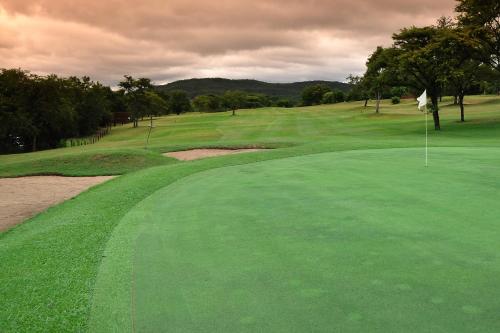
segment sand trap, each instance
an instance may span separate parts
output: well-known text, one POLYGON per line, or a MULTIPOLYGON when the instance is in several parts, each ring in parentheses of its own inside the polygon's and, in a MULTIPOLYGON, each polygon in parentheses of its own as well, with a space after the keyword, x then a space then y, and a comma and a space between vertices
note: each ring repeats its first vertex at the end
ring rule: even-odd
POLYGON ((76 196, 83 191, 93 186, 114 178, 113 176, 88 177, 71 177, 49 176, 35 176, 33 177, 7 178, 0 179, 0 231, 5 230, 48 208, 61 202, 76 196))
POLYGON ((263 149, 193 149, 191 150, 181 151, 165 153, 164 156, 172 157, 180 160, 187 161, 205 158, 208 157, 220 156, 234 154, 253 152, 265 150, 263 149))

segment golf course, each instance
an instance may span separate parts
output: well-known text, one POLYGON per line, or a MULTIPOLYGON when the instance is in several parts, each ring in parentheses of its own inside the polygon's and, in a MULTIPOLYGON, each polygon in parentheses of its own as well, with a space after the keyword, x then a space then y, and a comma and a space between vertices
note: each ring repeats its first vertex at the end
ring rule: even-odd
POLYGON ((417 109, 415 99, 403 99, 399 105, 385 99, 377 115, 373 103, 353 102, 295 108, 266 108, 210 113, 190 113, 155 118, 148 143, 149 119, 143 119, 135 129, 129 124, 113 127, 110 134, 93 144, 21 154, 0 155, 0 178, 40 175, 115 177, 0 233, 0 332, 160 332, 498 332, 500 328, 500 108, 499 96, 466 96, 466 122, 460 122, 459 108, 446 96, 440 106, 442 131, 434 131, 429 117, 429 165, 425 166, 425 114, 417 109), (183 161, 165 155, 169 153, 199 148, 259 149, 253 152, 183 161))

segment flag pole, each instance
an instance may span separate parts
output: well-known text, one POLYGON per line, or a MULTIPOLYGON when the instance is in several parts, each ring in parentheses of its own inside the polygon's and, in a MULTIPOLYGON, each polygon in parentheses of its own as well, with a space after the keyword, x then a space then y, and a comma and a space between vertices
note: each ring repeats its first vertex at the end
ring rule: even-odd
POLYGON ((421 96, 417 98, 418 103, 419 101, 418 108, 420 111, 422 107, 424 107, 425 119, 425 167, 428 167, 428 120, 427 99, 427 90, 424 90, 424 91, 421 96))
POLYGON ((150 138, 151 132, 153 128, 153 116, 151 113, 150 118, 150 123, 147 139, 145 147, 145 149, 148 149, 149 140, 150 138))
POLYGON ((428 119, 427 104, 425 107, 425 119, 426 127, 425 152, 425 167, 428 167, 428 119))

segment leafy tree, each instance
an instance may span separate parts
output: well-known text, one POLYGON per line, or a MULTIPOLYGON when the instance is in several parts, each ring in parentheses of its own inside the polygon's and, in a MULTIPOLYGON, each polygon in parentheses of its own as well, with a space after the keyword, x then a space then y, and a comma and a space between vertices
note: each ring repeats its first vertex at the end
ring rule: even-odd
POLYGON ((472 35, 482 42, 480 49, 484 60, 493 67, 500 71, 500 2, 497 0, 456 0, 459 2, 455 10, 459 13, 459 20, 460 24, 468 29, 472 35))
POLYGON ((334 104, 335 102, 335 95, 333 91, 329 91, 331 92, 326 92, 323 96, 322 101, 321 99, 321 104, 334 104))
POLYGON ((460 109, 460 118, 463 123, 465 120, 464 99, 467 92, 471 88, 478 83, 479 74, 478 69, 480 66, 479 62, 470 59, 465 61, 450 72, 447 82, 453 92, 453 94, 456 98, 456 104, 458 104, 460 109))
POLYGON ((390 91, 391 96, 399 97, 401 99, 404 95, 408 94, 408 90, 407 87, 399 86, 394 86, 396 87, 392 87, 390 91))
POLYGON ((238 91, 226 91, 223 96, 223 102, 225 106, 226 107, 231 110, 232 110, 232 115, 235 116, 236 114, 236 110, 241 108, 245 106, 246 99, 246 95, 244 92, 238 91))
POLYGON ((442 93, 443 86, 448 85, 453 86, 459 98, 461 113, 461 119, 464 119, 464 106, 463 101, 466 91, 474 81, 475 73, 477 69, 478 63, 472 60, 476 49, 477 41, 466 32, 457 28, 448 20, 440 19, 437 26, 418 28, 413 27, 401 30, 399 34, 393 36, 395 45, 399 52, 399 61, 400 69, 409 84, 418 90, 426 89, 432 103, 432 111, 435 129, 440 131, 439 110, 439 100, 442 93))
POLYGON ((479 82, 480 91, 484 94, 495 94, 500 95, 500 72, 488 66, 479 66, 478 72, 479 82))
POLYGON ((148 101, 149 108, 148 112, 150 116, 154 116, 163 115, 167 114, 169 110, 169 106, 167 101, 154 91, 147 91, 146 93, 146 97, 148 101))
POLYGON ((293 102, 288 99, 280 99, 276 101, 275 105, 278 107, 286 108, 290 108, 293 107, 293 102))
POLYGON ((421 28, 414 27, 402 29, 399 33, 393 35, 394 45, 396 51, 398 64, 399 73, 409 85, 419 91, 426 89, 428 94, 431 99, 434 124, 435 130, 441 130, 438 103, 442 88, 450 76, 453 70, 457 67, 458 60, 454 51, 459 47, 466 47, 467 40, 456 34, 452 29, 428 26, 421 28))
POLYGON ((119 112, 127 112, 127 107, 123 89, 115 91, 111 90, 109 87, 105 87, 107 98, 109 105, 110 110, 112 113, 119 112))
POLYGON ((346 78, 351 87, 351 89, 347 95, 345 100, 352 101, 364 100, 364 107, 366 108, 370 97, 369 90, 366 80, 363 76, 355 76, 351 74, 346 78))
POLYGON ((78 134, 78 115, 68 96, 68 90, 63 79, 61 79, 54 75, 50 75, 47 77, 40 77, 34 76, 27 98, 27 109, 30 114, 31 121, 33 125, 33 130, 30 137, 32 150, 45 149, 57 147, 61 139, 71 137, 78 134))
POLYGON ((138 127, 139 118, 144 116, 148 113, 149 107, 149 100, 147 96, 146 92, 151 91, 153 87, 150 80, 146 78, 135 79, 131 76, 125 75, 124 77, 125 79, 119 83, 119 86, 123 91, 127 107, 127 108, 131 114, 131 117, 133 121, 133 127, 138 127))
POLYGON ((383 97, 384 91, 389 89, 390 85, 396 81, 397 74, 395 62, 395 56, 397 52, 394 48, 387 48, 377 47, 376 51, 369 57, 366 64, 367 70, 364 76, 364 82, 376 99, 376 113, 380 113, 380 103, 383 97))
POLYGON ((199 95, 193 99, 193 105, 196 111, 201 112, 216 112, 221 110, 222 106, 222 100, 219 96, 215 95, 199 95))
POLYGON ((19 69, 9 69, 11 70, 2 69, 0 72, 0 152, 7 153, 11 153, 28 149, 30 145, 28 138, 33 135, 38 130, 33 121, 33 116, 29 111, 27 103, 28 92, 32 89, 32 81, 33 77, 26 72, 19 69))
POLYGON ((78 115, 78 134, 81 136, 86 136, 92 134, 101 126, 108 125, 111 121, 111 105, 108 98, 109 96, 109 88, 105 87, 99 83, 91 81, 89 77, 84 77, 80 79, 76 77, 71 77, 64 81, 68 91, 68 96, 78 115))
POLYGON ((249 94, 246 96, 245 107, 248 108, 260 108, 267 107, 271 105, 271 99, 267 96, 263 94, 249 94))
POLYGON ((343 91, 337 90, 335 92, 334 90, 335 102, 336 103, 340 103, 345 101, 346 97, 345 93, 343 91))
POLYGON ((324 84, 317 84, 315 85, 309 86, 304 89, 302 93, 302 101, 304 106, 317 105, 321 104, 324 95, 327 93, 332 91, 331 88, 324 84))
POLYGON ((320 103, 325 104, 332 104, 337 103, 344 102, 346 97, 344 93, 344 92, 338 90, 334 91, 328 92, 323 95, 322 102, 320 103))
POLYGON ((182 114, 180 113, 188 112, 192 110, 191 103, 186 92, 182 90, 174 90, 169 93, 168 104, 169 113, 174 113, 178 115, 182 114))

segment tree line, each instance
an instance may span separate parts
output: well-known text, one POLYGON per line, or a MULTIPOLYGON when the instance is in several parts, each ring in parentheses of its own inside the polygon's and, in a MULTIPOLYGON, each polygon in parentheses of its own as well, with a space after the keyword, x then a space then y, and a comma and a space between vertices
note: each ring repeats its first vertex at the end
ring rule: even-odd
MULTIPOLYGON (((500 3, 496 0, 457 0, 456 16, 452 18, 442 17, 433 26, 403 28, 392 36, 393 45, 387 48, 379 47, 369 57, 366 64, 367 70, 363 76, 351 76, 347 79, 354 86, 350 94, 366 101, 371 98, 376 99, 376 113, 380 111, 380 100, 389 96, 401 98, 401 92, 408 92, 415 96, 426 89, 431 101, 428 108, 432 112, 435 130, 440 130, 439 103, 442 95, 451 95, 460 109, 460 121, 465 121, 465 108, 464 99, 466 94, 471 93, 500 94, 500 3)), ((393 102, 398 102, 398 98, 393 98, 393 102)))
POLYGON ((288 100, 256 93, 248 93, 240 91, 227 91, 221 95, 200 95, 191 100, 185 91, 175 90, 167 92, 157 89, 148 78, 136 78, 126 75, 115 90, 94 81, 87 77, 80 78, 76 77, 62 78, 56 75, 40 76, 18 69, 0 69, 0 153, 13 153, 34 151, 67 146, 66 141, 91 136, 97 133, 102 133, 102 129, 110 126, 113 122, 113 113, 127 113, 128 119, 136 128, 141 119, 145 117, 172 114, 179 114, 192 111, 205 112, 218 112, 231 110, 233 115, 241 108, 256 108, 272 106, 290 107, 294 104, 288 100))
POLYGON ((56 147, 61 144, 61 139, 79 136, 86 136, 96 131, 100 126, 104 126, 110 122, 111 114, 109 102, 113 100, 111 89, 91 80, 87 77, 81 78, 74 77, 66 78, 60 78, 55 75, 51 75, 44 77, 35 75, 19 69, 1 69, 0 74, 0 152, 5 153, 32 151, 56 147))

